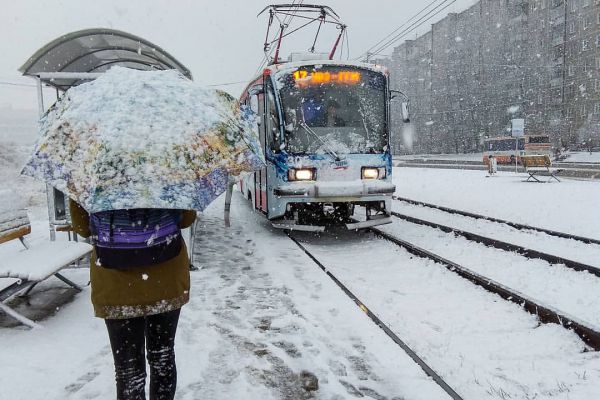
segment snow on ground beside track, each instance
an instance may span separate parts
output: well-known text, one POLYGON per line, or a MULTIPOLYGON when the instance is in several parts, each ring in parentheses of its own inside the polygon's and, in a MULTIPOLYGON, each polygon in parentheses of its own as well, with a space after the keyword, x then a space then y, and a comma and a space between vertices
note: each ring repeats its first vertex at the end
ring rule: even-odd
POLYGON ((491 178, 486 177, 486 171, 476 171, 416 168, 394 168, 393 180, 396 185, 396 195, 412 199, 472 212, 516 222, 588 237, 600 239, 600 208, 598 204, 600 197, 600 186, 599 182, 564 179, 560 182, 541 183, 523 182, 527 175, 502 172, 491 178))
POLYGON ((600 245, 586 243, 572 239, 567 239, 549 235, 542 232, 530 230, 520 230, 507 225, 481 219, 477 219, 449 213, 424 206, 419 206, 397 201, 392 204, 394 211, 413 217, 422 219, 499 240, 554 255, 600 268, 600 245))
MULTIPOLYGON (((201 269, 192 273, 191 301, 182 311, 176 346, 179 373, 177 399, 297 399, 308 398, 300 376, 306 370, 319 378, 319 389, 312 398, 338 400, 357 397, 384 399, 448 399, 446 395, 377 327, 280 231, 270 230, 261 215, 255 214, 237 194, 234 199, 232 228, 225 229, 221 218, 223 201, 218 199, 201 218, 198 226, 195 263, 201 269)), ((103 321, 93 317, 88 287, 71 302, 64 306, 53 316, 41 322, 46 329, 0 328, 0 358, 4 367, 0 379, 1 395, 12 400, 29 399, 107 399, 115 397, 112 358, 103 321)), ((47 234, 46 221, 36 220, 32 244, 45 240, 47 234)), ((88 278, 88 270, 65 270, 66 276, 84 285, 88 278)), ((2 246, 1 251, 19 251, 11 246, 2 246)))
POLYGON ((513 252, 507 252, 470 241, 462 237, 447 233, 440 230, 396 219, 393 224, 380 227, 384 231, 463 266, 477 273, 513 289, 536 301, 573 317, 600 332, 600 278, 586 272, 579 272, 560 265, 552 265, 545 261, 537 259, 530 260, 513 252))
POLYGON ((353 233, 319 236, 298 234, 313 253, 377 315, 411 346, 461 394, 468 399, 553 399, 586 400, 600 397, 600 354, 593 352, 582 352, 584 345, 575 334, 554 324, 539 325, 537 319, 517 306, 485 291, 433 262, 415 257, 383 240, 353 233))
POLYGON ((600 151, 596 151, 594 152, 572 152, 566 153, 567 157, 564 161, 567 162, 595 163, 600 163, 600 151))
POLYGON ((406 155, 394 156, 394 159, 399 160, 450 160, 473 161, 483 161, 483 153, 469 153, 467 154, 426 154, 410 155, 406 155))

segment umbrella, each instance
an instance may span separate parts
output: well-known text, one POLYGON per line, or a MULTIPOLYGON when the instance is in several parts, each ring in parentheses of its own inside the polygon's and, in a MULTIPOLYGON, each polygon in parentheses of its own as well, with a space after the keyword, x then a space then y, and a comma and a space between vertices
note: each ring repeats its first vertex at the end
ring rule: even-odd
POLYGON ((40 121, 41 137, 37 143, 33 154, 21 173, 39 179, 65 193, 91 213, 115 209, 148 208, 168 208, 201 210, 226 190, 229 177, 258 169, 264 165, 264 157, 260 148, 254 114, 226 93, 201 87, 174 70, 160 71, 141 71, 120 67, 113 67, 94 81, 71 88, 47 112, 40 121))

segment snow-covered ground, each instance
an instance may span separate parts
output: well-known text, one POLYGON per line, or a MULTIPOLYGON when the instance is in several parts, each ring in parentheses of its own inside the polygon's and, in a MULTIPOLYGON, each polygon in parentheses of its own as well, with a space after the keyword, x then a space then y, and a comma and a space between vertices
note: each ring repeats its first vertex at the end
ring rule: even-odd
MULTIPOLYGON (((236 196, 232 228, 224 229, 222 218, 222 201, 217 201, 202 217, 198 226, 195 263, 202 269, 192 273, 192 299, 182 313, 177 340, 179 380, 177 399, 299 399, 310 397, 302 385, 301 372, 306 371, 319 378, 319 389, 313 398, 340 399, 365 396, 380 399, 447 399, 446 395, 378 328, 280 231, 273 231, 259 215, 255 214, 236 196)), ((111 399, 114 393, 112 359, 102 321, 93 317, 87 288, 53 316, 42 322, 45 328, 31 331, 23 328, 0 329, 0 357, 4 366, 0 381, 3 394, 12 399, 111 399)), ((88 278, 84 269, 64 272, 79 283, 85 284, 88 278)), ((35 233, 41 241, 46 233, 42 223, 35 226, 35 233)), ((1 251, 18 251, 17 247, 8 246, 1 251)))
POLYGON ((476 161, 481 162, 483 158, 483 153, 470 153, 466 154, 424 154, 406 155, 394 156, 394 159, 401 160, 449 160, 472 161, 476 161))
POLYGON ((600 163, 600 151, 596 151, 594 152, 571 152, 567 153, 567 158, 563 161, 568 162, 593 163, 600 163))
MULTIPOLYGON (((192 273, 192 300, 183 311, 177 339, 179 378, 177 399, 283 399, 309 398, 302 385, 302 372, 313 374, 319 379, 319 390, 311 395, 319 399, 373 398, 378 399, 444 399, 448 397, 307 258, 281 231, 274 230, 236 194, 232 211, 232 228, 225 229, 222 220, 222 198, 217 200, 201 218, 198 226, 195 264, 202 269, 192 273)), ((537 319, 516 306, 484 291, 430 261, 420 259, 365 233, 336 232, 321 236, 299 235, 309 248, 382 319, 466 399, 600 399, 600 354, 590 351, 575 334, 555 325, 539 325, 537 319)), ((1 396, 12 399, 104 399, 114 397, 112 359, 103 322, 93 317, 88 287, 43 322, 44 329, 0 328, 1 396)), ((600 198, 600 185, 595 182, 565 180, 560 183, 538 184, 521 182, 524 176, 504 173, 489 179, 480 171, 397 168, 393 171, 398 195, 511 220, 592 237, 600 238, 600 214, 596 199, 600 198)), ((525 294, 551 304, 592 324, 599 323, 598 278, 490 249, 434 231, 421 234, 407 225, 394 227, 400 235, 416 232, 410 239, 448 248, 455 257, 467 257, 477 267, 476 257, 482 257, 480 271, 519 289, 525 294), (532 271, 548 271, 539 285, 532 284, 532 271), (508 268, 499 274, 497 266, 508 268)), ((30 205, 30 217, 34 222, 32 244, 48 240, 44 207, 30 205)), ((66 270, 66 275, 84 286, 89 279, 87 269, 66 270)), ((20 251, 20 243, 0 244, 0 255, 20 251)), ((58 280, 47 280, 41 289, 65 286, 58 280)), ((43 298, 39 292, 31 297, 33 302, 43 298)), ((477 229, 493 229, 486 224, 477 229)))
POLYGON ((499 172, 495 177, 486 177, 486 171, 451 170, 418 168, 394 168, 394 181, 397 187, 396 195, 403 197, 525 224, 593 238, 600 239, 600 186, 599 182, 564 179, 560 182, 541 183, 525 182, 526 174, 517 174, 509 172, 499 172))
MULTIPOLYGON (((482 162, 483 157, 483 153, 470 153, 466 154, 414 154, 393 156, 395 160, 431 160, 460 161, 470 161, 482 162)), ((562 154, 567 157, 562 162, 585 163, 600 163, 600 152, 598 151, 593 152, 572 151, 562 154)))
POLYGON ((383 240, 360 234, 340 233, 319 238, 311 235, 300 235, 310 250, 376 314, 423 357, 451 385, 467 399, 590 399, 600 396, 600 354, 583 351, 585 346, 574 334, 554 324, 540 325, 537 319, 516 305, 505 301, 468 282, 443 267, 428 260, 417 258, 383 240))
POLYGON ((30 178, 20 176, 20 172, 30 154, 33 150, 33 146, 37 138, 37 112, 28 110, 14 110, 0 109, 0 181, 3 187, 0 189, 11 189, 19 193, 28 206, 33 207, 42 205, 45 201, 44 194, 44 185, 30 178))

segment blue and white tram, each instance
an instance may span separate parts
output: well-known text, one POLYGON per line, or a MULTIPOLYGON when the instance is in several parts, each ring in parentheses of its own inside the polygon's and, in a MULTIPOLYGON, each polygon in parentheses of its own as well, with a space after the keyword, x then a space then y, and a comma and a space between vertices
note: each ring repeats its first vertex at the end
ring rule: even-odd
POLYGON ((240 101, 249 106, 257 113, 261 145, 265 153, 266 167, 245 178, 240 184, 241 192, 278 228, 314 231, 323 231, 327 225, 344 223, 348 229, 358 229, 390 222, 391 197, 395 190, 392 180, 392 160, 389 143, 389 105, 390 97, 387 69, 370 64, 325 60, 310 60, 271 65, 246 88, 240 101), (365 210, 365 217, 357 221, 352 219, 356 205, 365 210))

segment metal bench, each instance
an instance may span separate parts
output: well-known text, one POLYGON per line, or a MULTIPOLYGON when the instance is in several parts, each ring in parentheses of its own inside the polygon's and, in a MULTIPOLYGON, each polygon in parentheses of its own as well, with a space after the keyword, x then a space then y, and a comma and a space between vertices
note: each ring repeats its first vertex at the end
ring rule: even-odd
POLYGON ((39 283, 52 276, 56 277, 77 290, 83 290, 79 286, 59 273, 59 271, 89 254, 93 250, 90 244, 70 241, 51 241, 34 246, 28 244, 24 236, 31 232, 31 225, 25 209, 21 209, 0 211, 0 244, 19 239, 23 246, 22 250, 14 252, 0 259, 0 278, 8 278, 17 280, 4 288, 0 287, 0 309, 23 324, 32 327, 40 327, 37 323, 18 313, 4 303, 10 298, 20 293, 26 295, 39 283))
POLYGON ((538 177, 544 176, 548 177, 547 183, 553 179, 559 182, 561 182, 557 176, 563 169, 551 168, 552 164, 549 155, 523 155, 519 158, 528 175, 527 182, 542 182, 538 177))

